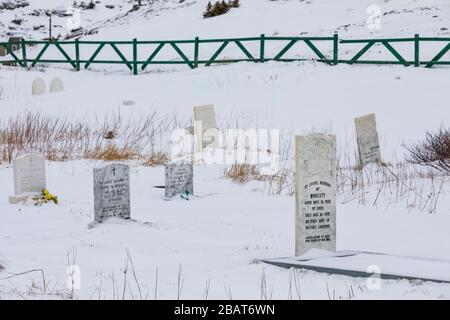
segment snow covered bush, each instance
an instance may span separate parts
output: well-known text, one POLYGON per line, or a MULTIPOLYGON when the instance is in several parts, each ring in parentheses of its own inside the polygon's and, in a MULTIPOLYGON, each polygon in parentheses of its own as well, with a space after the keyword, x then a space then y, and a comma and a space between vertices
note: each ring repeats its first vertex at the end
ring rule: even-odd
POLYGON ((224 14, 228 12, 231 8, 236 8, 240 6, 240 1, 238 0, 231 0, 227 2, 223 0, 221 1, 217 1, 214 5, 210 2, 208 2, 206 9, 206 10, 203 15, 205 19, 206 18, 212 17, 224 14))
POLYGON ((95 7, 95 2, 94 4, 93 0, 90 0, 89 4, 84 1, 81 1, 78 5, 77 1, 74 1, 72 6, 75 8, 80 8, 84 10, 94 9, 95 7))
POLYGON ((21 8, 29 6, 29 2, 27 1, 21 0, 17 0, 13 1, 11 0, 8 0, 0 2, 0 9, 3 10, 14 10, 17 8, 21 8))
POLYGON ((450 172, 450 130, 441 128, 436 132, 427 132, 425 140, 409 146, 404 147, 409 151, 410 157, 409 161, 412 163, 433 168, 445 172, 450 172))

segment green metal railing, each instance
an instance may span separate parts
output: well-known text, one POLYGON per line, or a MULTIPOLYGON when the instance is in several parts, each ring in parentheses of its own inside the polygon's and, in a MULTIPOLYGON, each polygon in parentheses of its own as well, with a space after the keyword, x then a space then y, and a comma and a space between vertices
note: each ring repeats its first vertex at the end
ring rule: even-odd
POLYGON ((353 64, 359 63, 364 64, 400 64, 406 66, 413 65, 417 67, 423 65, 428 68, 437 65, 450 65, 450 61, 442 59, 450 49, 450 38, 435 38, 415 36, 411 38, 371 39, 356 39, 348 40, 340 39, 336 33, 331 37, 268 37, 263 34, 258 37, 248 38, 210 39, 178 40, 150 41, 139 41, 135 38, 131 41, 87 41, 78 39, 70 41, 51 41, 21 40, 21 54, 12 50, 12 44, 8 42, 0 42, 0 46, 6 49, 7 59, 0 63, 18 65, 25 68, 29 66, 33 67, 39 63, 69 63, 74 70, 79 71, 82 66, 86 69, 93 64, 123 64, 136 76, 140 68, 143 72, 149 65, 162 64, 184 64, 193 69, 201 65, 209 66, 215 63, 228 63, 245 61, 252 62, 281 61, 299 61, 310 60, 305 58, 284 58, 288 52, 293 50, 295 44, 303 42, 316 57, 316 61, 322 62, 331 65, 336 65, 340 63, 353 64), (364 54, 376 45, 381 45, 391 53, 394 60, 361 60, 364 54), (425 61, 421 59, 420 49, 423 42, 438 42, 444 45, 431 60, 425 61), (408 43, 413 44, 413 51, 414 60, 407 60, 391 45, 395 43, 408 43), (245 57, 240 59, 219 59, 220 55, 227 46, 235 45, 245 57), (341 47, 351 44, 361 44, 365 46, 349 59, 341 59, 338 54, 343 51, 341 47), (200 48, 203 44, 220 44, 213 54, 207 59, 200 59, 200 48), (111 47, 118 56, 119 60, 97 60, 96 58, 105 47, 111 47), (177 55, 177 60, 154 60, 164 47, 170 47, 177 55), (284 42, 284 46, 271 57, 266 54, 267 43, 284 42), (42 59, 50 46, 54 46, 62 55, 64 59, 42 59), (145 60, 138 60, 138 47, 142 49, 142 45, 157 45, 154 49, 148 51, 145 60), (317 46, 318 42, 324 42, 332 46, 332 56, 327 57, 317 46), (44 45, 34 59, 27 58, 27 47, 44 45), (94 50, 88 59, 81 59, 80 54, 82 47, 93 46, 94 50), (132 54, 132 59, 127 59, 118 46, 131 46, 132 54), (186 51, 181 50, 180 45, 192 45, 193 58, 188 58, 186 51), (256 54, 252 54, 247 46, 255 44, 260 51, 256 54), (64 48, 74 45, 74 53, 71 57, 64 48))

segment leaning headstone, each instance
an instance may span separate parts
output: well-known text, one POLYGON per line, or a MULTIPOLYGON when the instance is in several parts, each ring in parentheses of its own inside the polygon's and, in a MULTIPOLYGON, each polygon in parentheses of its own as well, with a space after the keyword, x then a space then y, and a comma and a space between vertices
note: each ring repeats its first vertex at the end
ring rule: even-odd
POLYGON ((362 167, 369 163, 375 163, 381 161, 380 151, 379 138, 376 126, 375 114, 371 114, 356 118, 355 119, 355 124, 357 136, 358 147, 360 163, 362 167))
POLYGON ((39 77, 34 80, 32 84, 32 95, 43 95, 45 92, 45 83, 43 79, 39 77))
POLYGON ((62 80, 59 78, 55 78, 51 81, 50 86, 50 93, 60 92, 64 91, 64 88, 62 80))
POLYGON ((332 135, 316 133, 304 136, 296 136, 295 190, 296 211, 295 226, 295 234, 296 239, 295 252, 297 256, 301 255, 313 248, 322 249, 330 251, 336 251, 336 137, 332 135))
POLYGON ((9 203, 17 203, 25 200, 30 196, 41 193, 46 187, 45 159, 43 157, 33 154, 27 154, 13 160, 14 188, 14 195, 9 198, 9 203))
POLYGON ((131 218, 130 205, 130 192, 129 169, 129 165, 119 164, 113 164, 100 168, 94 168, 94 210, 95 222, 102 222, 106 219, 112 217, 127 219, 131 218))
POLYGON ((197 138, 197 145, 199 149, 209 146, 217 146, 217 130, 218 132, 216 121, 214 106, 212 105, 208 105, 204 106, 200 106, 194 107, 194 132, 197 138))
POLYGON ((180 195, 186 197, 193 196, 193 163, 172 163, 165 166, 165 197, 168 199, 172 198, 175 196, 180 195))

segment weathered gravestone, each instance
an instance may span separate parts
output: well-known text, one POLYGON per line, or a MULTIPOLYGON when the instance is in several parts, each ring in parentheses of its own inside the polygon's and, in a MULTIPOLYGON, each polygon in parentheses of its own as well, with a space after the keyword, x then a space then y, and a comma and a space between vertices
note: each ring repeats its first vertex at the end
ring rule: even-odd
POLYGON ((313 248, 322 249, 332 251, 336 251, 336 138, 334 135, 322 134, 311 134, 309 135, 296 137, 295 192, 296 209, 295 230, 296 238, 295 253, 298 257, 313 248))
POLYGON ((217 140, 218 130, 216 122, 214 106, 212 105, 208 105, 204 106, 200 106, 194 107, 194 133, 197 138, 197 147, 200 149, 208 146, 212 147, 217 146, 218 142, 217 140))
POLYGON ((370 114, 361 117, 355 118, 355 123, 360 163, 362 167, 369 163, 375 163, 381 160, 380 152, 379 137, 377 131, 376 125, 375 114, 370 114))
POLYGON ((43 157, 33 154, 27 154, 13 160, 14 188, 14 195, 9 198, 10 203, 16 203, 24 200, 30 196, 41 193, 46 187, 45 159, 43 157))
POLYGON ((169 199, 175 196, 180 195, 193 196, 193 163, 172 163, 165 166, 165 197, 169 199))
POLYGON ((102 222, 106 219, 112 217, 127 219, 131 218, 130 205, 130 192, 129 169, 129 165, 119 164, 113 164, 100 168, 94 168, 94 210, 95 222, 102 222))
POLYGON ((45 92, 45 83, 43 79, 39 77, 34 80, 32 84, 32 95, 43 95, 45 92))
POLYGON ((59 78, 53 78, 50 84, 50 93, 60 92, 64 91, 64 88, 62 80, 59 78))

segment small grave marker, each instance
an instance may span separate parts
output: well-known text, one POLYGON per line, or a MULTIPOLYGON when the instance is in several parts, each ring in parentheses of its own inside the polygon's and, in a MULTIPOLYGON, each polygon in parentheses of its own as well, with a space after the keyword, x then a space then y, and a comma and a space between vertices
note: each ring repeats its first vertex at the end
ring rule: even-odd
POLYGON ((112 217, 127 219, 131 219, 130 200, 130 191, 129 170, 129 166, 124 164, 113 164, 100 168, 94 168, 94 208, 95 222, 102 222, 106 219, 112 217))
POLYGON ((169 199, 174 197, 180 195, 188 197, 193 195, 193 163, 172 163, 165 166, 165 197, 169 199))
POLYGON ((362 167, 369 163, 376 163, 381 160, 379 138, 376 126, 375 114, 370 114, 362 117, 355 118, 355 124, 357 136, 358 147, 360 163, 362 167))

